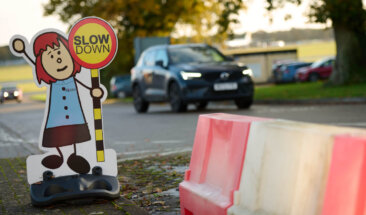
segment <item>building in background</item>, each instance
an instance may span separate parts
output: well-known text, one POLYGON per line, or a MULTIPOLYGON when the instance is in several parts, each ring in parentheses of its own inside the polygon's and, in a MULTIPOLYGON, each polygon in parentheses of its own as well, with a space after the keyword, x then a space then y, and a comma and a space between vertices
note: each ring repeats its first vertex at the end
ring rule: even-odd
POLYGON ((225 49, 221 51, 226 55, 230 55, 234 57, 236 61, 244 63, 253 70, 253 79, 255 83, 265 83, 273 81, 273 76, 272 69, 275 64, 282 61, 296 61, 313 62, 322 58, 336 55, 336 49, 334 41, 311 41, 292 45, 286 45, 282 47, 279 46, 275 47, 259 47, 253 48, 253 47, 234 49, 225 49))

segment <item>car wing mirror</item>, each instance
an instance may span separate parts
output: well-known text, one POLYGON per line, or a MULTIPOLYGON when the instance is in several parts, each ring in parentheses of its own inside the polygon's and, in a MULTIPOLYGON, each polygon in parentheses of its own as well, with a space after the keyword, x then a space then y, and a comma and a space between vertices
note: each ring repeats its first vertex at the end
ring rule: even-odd
POLYGON ((165 68, 164 64, 162 60, 159 60, 155 62, 155 65, 160 67, 165 68))
POLYGON ((235 61, 235 59, 234 55, 225 55, 226 60, 231 61, 235 61))

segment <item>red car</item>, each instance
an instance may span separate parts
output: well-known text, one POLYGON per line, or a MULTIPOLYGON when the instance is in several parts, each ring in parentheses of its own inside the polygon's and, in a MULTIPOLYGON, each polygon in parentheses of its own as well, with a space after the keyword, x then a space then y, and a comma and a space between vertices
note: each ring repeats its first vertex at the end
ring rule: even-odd
POLYGON ((301 81, 307 81, 314 82, 319 80, 320 79, 327 79, 331 76, 334 61, 334 57, 330 57, 319 60, 313 63, 308 67, 304 67, 297 70, 296 73, 296 80, 301 81))

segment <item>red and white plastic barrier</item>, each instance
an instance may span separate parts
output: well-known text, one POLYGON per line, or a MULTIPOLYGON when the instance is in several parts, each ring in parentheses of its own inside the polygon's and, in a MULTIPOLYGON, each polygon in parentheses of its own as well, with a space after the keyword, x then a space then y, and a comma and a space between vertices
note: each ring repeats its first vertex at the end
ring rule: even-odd
POLYGON ((199 117, 189 170, 186 170, 185 179, 179 186, 180 193, 181 211, 182 215, 202 214, 203 215, 217 215, 226 214, 227 208, 231 206, 233 201, 233 191, 238 189, 239 185, 249 131, 250 125, 253 121, 261 121, 266 119, 251 117, 246 117, 223 114, 212 114, 208 115, 202 115, 199 117))
POLYGON ((190 166, 186 174, 185 179, 180 185, 181 214, 186 215, 226 214, 235 215, 275 214, 294 215, 310 215, 314 214, 331 215, 364 215, 366 211, 366 129, 346 128, 280 120, 272 120, 223 114, 212 114, 200 116, 197 128, 190 166))
POLYGON ((339 136, 335 137, 332 160, 329 174, 322 215, 366 215, 366 138, 354 137, 346 135, 348 136, 339 136))

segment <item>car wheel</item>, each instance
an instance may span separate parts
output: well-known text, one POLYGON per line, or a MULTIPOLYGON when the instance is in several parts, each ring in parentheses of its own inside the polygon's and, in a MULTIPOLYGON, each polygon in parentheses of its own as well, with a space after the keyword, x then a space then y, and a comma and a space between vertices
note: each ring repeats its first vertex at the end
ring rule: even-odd
POLYGON ((238 109, 247 109, 251 107, 249 106, 251 106, 253 102, 253 98, 251 97, 246 97, 238 99, 237 100, 236 98, 235 103, 238 109))
POLYGON ((314 73, 312 73, 311 75, 310 73, 309 80, 310 82, 314 82, 318 81, 318 75, 314 73))
POLYGON ((208 102, 197 102, 195 105, 196 109, 198 110, 202 110, 206 109, 206 108, 208 104, 208 102))
POLYGON ((142 94, 139 86, 135 86, 133 89, 133 102, 135 110, 139 113, 143 113, 147 112, 149 105, 149 103, 143 99, 142 94))
POLYGON ((173 112, 183 112, 187 110, 187 105, 183 100, 181 95, 181 91, 178 84, 174 82, 170 85, 169 90, 169 101, 173 112))

